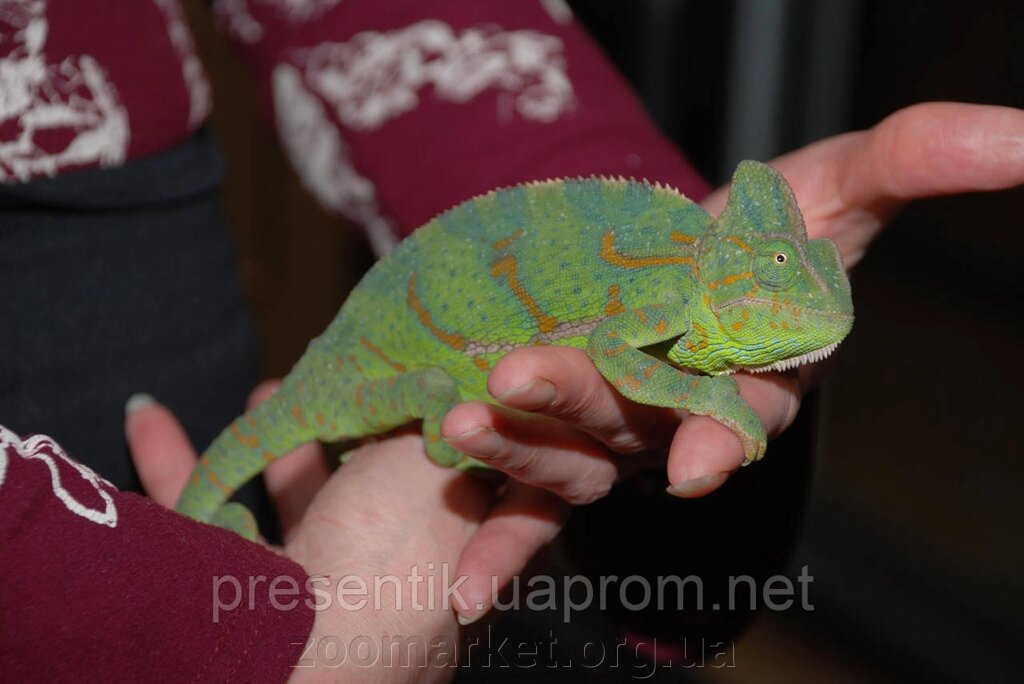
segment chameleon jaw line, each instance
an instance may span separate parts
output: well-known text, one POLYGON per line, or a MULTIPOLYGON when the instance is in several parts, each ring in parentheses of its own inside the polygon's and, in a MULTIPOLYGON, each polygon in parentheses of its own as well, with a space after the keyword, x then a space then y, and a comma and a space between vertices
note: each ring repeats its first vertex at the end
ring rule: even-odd
POLYGON ((803 365, 820 361, 828 357, 839 346, 840 342, 835 342, 826 346, 801 355, 781 360, 768 365, 751 367, 741 367, 736 370, 743 370, 752 373, 762 373, 775 371, 782 372, 803 365))

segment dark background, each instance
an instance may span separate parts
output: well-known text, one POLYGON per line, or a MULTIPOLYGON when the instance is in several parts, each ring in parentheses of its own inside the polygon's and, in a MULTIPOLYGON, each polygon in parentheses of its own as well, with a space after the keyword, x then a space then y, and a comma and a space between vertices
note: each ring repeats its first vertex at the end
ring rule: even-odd
MULTIPOLYGON (((858 320, 821 398, 811 487, 793 495, 808 503, 790 567, 809 566, 815 611, 763 612, 736 642, 735 668, 663 672, 658 679, 710 681, 1017 681, 1024 647, 1024 551, 1020 531, 1024 466, 1017 390, 1024 381, 1021 262, 1023 190, 923 201, 902 212, 853 274, 858 320)), ((830 134, 871 126, 900 107, 930 99, 1024 106, 1024 5, 1018 0, 930 1, 840 0, 591 0, 570 3, 641 94, 656 121, 710 179, 721 183, 740 158, 766 159, 830 134)), ((246 288, 261 329, 267 375, 282 375, 329 319, 372 258, 360 235, 319 210, 293 178, 268 126, 256 113, 254 84, 217 35, 200 3, 188 7, 216 93, 215 123, 232 162, 226 204, 237 234, 246 288)))

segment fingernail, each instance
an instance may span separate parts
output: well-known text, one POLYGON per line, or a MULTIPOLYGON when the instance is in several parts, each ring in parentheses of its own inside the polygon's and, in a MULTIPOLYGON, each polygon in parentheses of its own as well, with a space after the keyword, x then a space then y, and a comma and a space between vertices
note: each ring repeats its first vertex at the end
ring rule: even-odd
POLYGON ((497 401, 505 405, 524 410, 536 410, 545 408, 553 403, 557 397, 557 391, 553 384, 543 379, 535 379, 523 385, 509 389, 496 396, 497 401))
POLYGON ((461 451, 466 452, 475 457, 488 458, 497 456, 503 447, 503 439, 494 429, 485 427, 478 427, 446 440, 461 451))
POLYGON ((127 416, 142 408, 154 405, 158 402, 150 395, 146 393, 134 393, 127 401, 125 405, 125 415, 127 416))
POLYGON ((730 474, 728 471, 719 473, 690 479, 667 487, 666 491, 671 495, 682 498, 691 498, 707 494, 721 486, 728 478, 730 474))
POLYGON ((482 617, 484 613, 478 613, 467 615, 460 612, 457 616, 458 623, 462 626, 467 626, 477 621, 482 617))
POLYGON ((485 604, 478 602, 475 605, 475 610, 463 612, 459 612, 457 615, 457 621, 462 626, 467 626, 476 622, 486 615, 485 604))

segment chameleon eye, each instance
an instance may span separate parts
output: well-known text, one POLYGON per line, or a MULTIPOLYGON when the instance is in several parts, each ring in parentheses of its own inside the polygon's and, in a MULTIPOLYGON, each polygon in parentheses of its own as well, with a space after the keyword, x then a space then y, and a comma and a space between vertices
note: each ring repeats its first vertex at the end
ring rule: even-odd
POLYGON ((793 244, 784 239, 774 239, 763 245, 761 251, 754 257, 753 270, 759 282, 768 289, 780 290, 789 286, 798 276, 798 262, 791 263, 791 255, 795 249, 793 244))

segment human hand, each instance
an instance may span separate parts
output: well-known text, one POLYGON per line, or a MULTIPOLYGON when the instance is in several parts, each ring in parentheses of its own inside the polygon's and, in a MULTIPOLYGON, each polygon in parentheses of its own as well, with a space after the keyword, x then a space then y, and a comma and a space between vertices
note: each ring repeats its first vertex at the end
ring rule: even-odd
MULTIPOLYGON (((382 605, 373 606, 372 591, 368 592, 370 603, 358 611, 343 607, 341 600, 332 600, 329 607, 317 611, 311 636, 315 645, 326 639, 346 647, 358 637, 369 637, 380 650, 384 636, 421 637, 426 644, 439 637, 454 645, 458 629, 453 611, 442 599, 442 567, 454 583, 456 562, 490 505, 491 491, 484 483, 457 471, 436 466, 424 455, 420 437, 409 434, 371 444, 356 451, 340 472, 329 478, 318 444, 307 445, 269 466, 265 475, 268 491, 280 514, 287 544, 280 551, 302 565, 311 576, 330 576, 332 598, 337 598, 335 582, 344 577, 360 577, 367 587, 373 587, 375 578, 391 576, 401 579, 403 610, 396 609, 392 585, 383 584, 382 605), (435 576, 436 581, 418 583, 417 608, 413 605, 412 582, 405 581, 416 567, 420 577, 435 576)), ((144 404, 129 412, 125 427, 136 468, 149 496, 172 509, 195 463, 197 455, 180 425, 167 409, 157 404, 144 404)), ((296 681, 444 681, 452 676, 451 662, 435 662, 431 655, 415 654, 431 667, 365 667, 354 664, 351 658, 335 669, 318 662, 312 667, 296 667, 293 677, 296 681)), ((268 397, 274 385, 267 382, 255 390, 251 404, 268 397)))
MULTIPOLYGON (((534 550, 555 535, 568 503, 586 503, 604 495, 616 480, 648 463, 650 454, 668 452, 667 470, 671 493, 685 497, 701 496, 718 488, 744 461, 738 437, 713 419, 629 403, 605 381, 582 351, 561 347, 540 347, 513 351, 491 372, 487 388, 503 407, 531 413, 528 417, 477 401, 458 406, 447 415, 441 432, 454 446, 523 482, 556 494, 546 499, 534 491, 527 506, 524 483, 510 486, 522 503, 511 513, 487 520, 463 555, 458 571, 471 577, 462 594, 472 601, 490 592, 475 579, 493 574, 504 580, 516 573, 515 559, 529 558, 534 550)), ((871 129, 829 138, 771 161, 791 184, 803 213, 810 238, 829 237, 837 243, 848 269, 857 263, 890 217, 909 200, 937 195, 1005 188, 1024 183, 1024 112, 1009 108, 933 102, 900 110, 871 129)), ((782 374, 736 374, 742 395, 757 412, 772 437, 792 424, 803 395, 821 375, 823 363, 782 374)), ((725 204, 727 187, 707 197, 703 206, 716 215, 725 204)))

